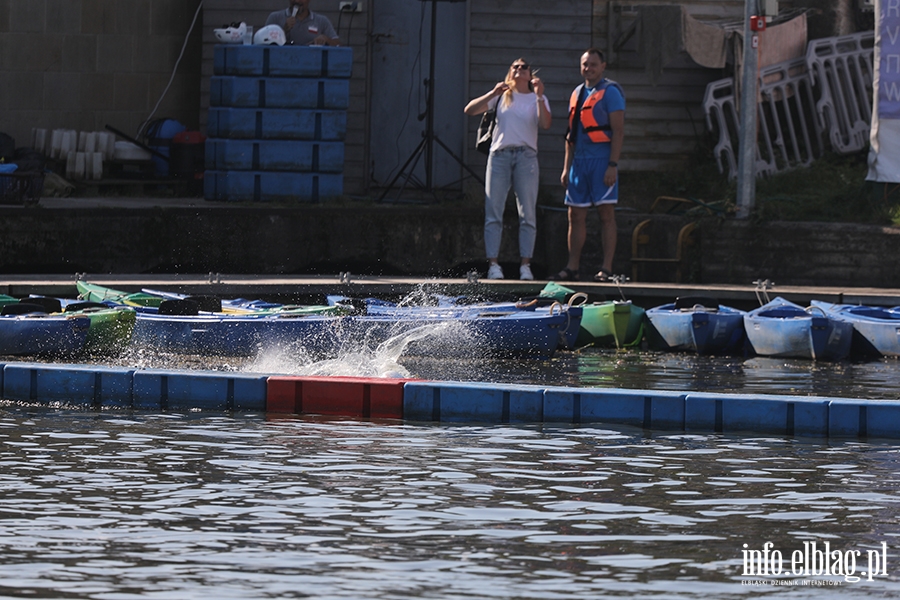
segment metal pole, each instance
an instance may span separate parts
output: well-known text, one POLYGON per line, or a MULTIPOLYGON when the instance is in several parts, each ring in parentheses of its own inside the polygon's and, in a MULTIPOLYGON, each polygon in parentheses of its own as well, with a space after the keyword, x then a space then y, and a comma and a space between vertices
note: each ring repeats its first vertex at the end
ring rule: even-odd
POLYGON ((425 150, 426 191, 433 191, 433 150, 432 141, 434 137, 434 88, 436 43, 437 21, 437 17, 436 12, 438 4, 438 0, 432 0, 431 7, 431 29, 430 52, 429 79, 427 93, 427 110, 426 133, 427 143, 425 150))
POLYGON ((750 30, 751 17, 758 15, 757 0, 745 0, 745 10, 743 56, 743 70, 741 78, 740 103, 740 120, 737 192, 737 218, 742 219, 748 218, 755 201, 756 173, 755 169, 757 145, 757 88, 758 56, 756 32, 750 30))

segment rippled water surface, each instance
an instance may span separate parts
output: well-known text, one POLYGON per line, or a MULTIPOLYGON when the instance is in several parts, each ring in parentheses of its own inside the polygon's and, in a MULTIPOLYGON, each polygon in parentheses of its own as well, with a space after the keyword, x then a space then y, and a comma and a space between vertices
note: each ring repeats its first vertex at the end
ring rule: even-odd
POLYGON ((561 352, 548 361, 479 361, 473 365, 470 361, 451 361, 418 357, 403 358, 401 362, 413 376, 435 379, 493 381, 558 385, 577 387, 616 387, 632 389, 653 389, 796 395, 881 399, 900 399, 900 363, 895 358, 861 363, 825 363, 795 359, 704 357, 688 354, 629 351, 625 352, 589 350, 580 352, 561 352))
MULTIPOLYGON (((351 598, 368 599, 738 598, 754 596, 889 598, 900 595, 900 445, 851 442, 815 443, 784 438, 654 433, 625 428, 542 426, 449 426, 200 412, 155 414, 118 410, 96 411, 0 402, 0 596, 38 598, 351 598), (838 558, 826 575, 803 555, 826 548, 838 558), (782 568, 780 576, 759 572, 764 549, 766 566, 782 568)), ((703 358, 690 355, 590 350, 560 353, 548 360, 493 359, 476 353, 467 358, 406 354, 406 340, 395 340, 385 347, 351 349, 331 359, 314 362, 294 349, 266 348, 250 359, 185 356, 133 349, 116 358, 85 361, 133 367, 300 374, 358 375, 648 389, 701 390, 897 399, 900 373, 897 360, 834 364, 766 359, 703 358)))
POLYGON ((551 359, 500 359, 483 356, 468 358, 406 354, 404 345, 400 344, 386 349, 355 349, 328 360, 313 361, 305 359, 302 353, 280 348, 266 348, 256 356, 248 358, 187 356, 149 351, 130 351, 114 359, 102 358, 94 362, 141 368, 203 369, 288 374, 321 375, 400 376, 453 381, 481 381, 586 387, 608 387, 772 394, 789 394, 855 398, 900 399, 900 360, 889 358, 865 362, 829 363, 795 359, 720 357, 701 357, 693 354, 589 349, 576 352, 559 352, 551 359))
POLYGON ((734 598, 765 593, 792 597, 891 597, 900 594, 898 503, 900 497, 900 446, 855 443, 813 444, 778 438, 737 438, 720 435, 651 435, 637 430, 588 427, 439 426, 297 418, 270 420, 260 415, 99 413, 7 405, 0 406, 0 595, 43 598, 536 598, 734 598), (809 541, 844 552, 860 550, 859 576, 869 550, 887 549, 887 574, 852 583, 844 577, 749 577, 744 574, 743 547, 760 550, 767 541, 786 557, 809 541))

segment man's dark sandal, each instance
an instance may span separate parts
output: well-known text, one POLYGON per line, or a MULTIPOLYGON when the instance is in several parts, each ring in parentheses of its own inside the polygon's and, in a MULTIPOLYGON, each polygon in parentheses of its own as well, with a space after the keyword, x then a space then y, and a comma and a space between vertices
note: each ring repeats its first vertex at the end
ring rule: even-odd
POLYGON ((601 282, 607 282, 611 280, 612 274, 601 268, 599 272, 593 276, 594 281, 601 282))
POLYGON ((555 281, 579 281, 580 279, 579 272, 568 268, 564 268, 552 279, 555 281))

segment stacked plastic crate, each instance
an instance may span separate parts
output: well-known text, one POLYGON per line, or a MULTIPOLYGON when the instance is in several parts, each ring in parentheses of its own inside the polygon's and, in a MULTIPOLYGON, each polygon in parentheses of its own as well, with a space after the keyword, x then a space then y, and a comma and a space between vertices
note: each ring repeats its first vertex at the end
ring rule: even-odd
POLYGON ((352 64, 352 49, 347 47, 251 45, 217 45, 214 56, 214 75, 211 79, 208 130, 205 152, 204 196, 207 200, 246 201, 317 202, 343 194, 344 143, 349 102, 349 80, 352 64))

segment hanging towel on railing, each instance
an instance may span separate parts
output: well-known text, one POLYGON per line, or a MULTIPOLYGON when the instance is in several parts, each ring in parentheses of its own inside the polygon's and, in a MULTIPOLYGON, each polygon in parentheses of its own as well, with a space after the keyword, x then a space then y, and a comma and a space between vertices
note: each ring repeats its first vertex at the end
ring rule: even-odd
MULTIPOLYGON (((654 85, 659 81, 665 68, 672 62, 681 51, 686 51, 694 62, 708 68, 723 68, 732 61, 739 76, 742 56, 743 19, 720 19, 706 20, 697 18, 690 14, 684 6, 674 5, 639 5, 637 18, 633 25, 639 37, 639 52, 643 59, 646 73, 654 85)), ((760 68, 805 55, 807 39, 807 22, 805 9, 783 12, 770 23, 766 30, 760 33, 760 68)))

